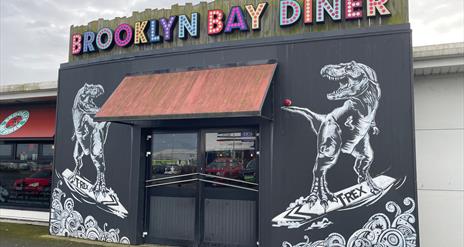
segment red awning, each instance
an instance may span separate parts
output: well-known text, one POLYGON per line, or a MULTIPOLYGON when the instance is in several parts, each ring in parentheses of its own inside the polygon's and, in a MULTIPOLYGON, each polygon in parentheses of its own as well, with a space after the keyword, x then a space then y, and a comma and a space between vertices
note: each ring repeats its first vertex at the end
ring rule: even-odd
POLYGON ((45 139, 53 138, 55 133, 55 105, 31 105, 29 106, 7 107, 0 106, 0 140, 21 139, 36 139, 41 138, 45 139))
POLYGON ((277 64, 263 64, 237 67, 219 68, 156 74, 125 77, 117 88, 104 104, 95 117, 99 120, 106 121, 137 120, 172 119, 206 118, 215 117, 232 117, 259 116, 277 64))

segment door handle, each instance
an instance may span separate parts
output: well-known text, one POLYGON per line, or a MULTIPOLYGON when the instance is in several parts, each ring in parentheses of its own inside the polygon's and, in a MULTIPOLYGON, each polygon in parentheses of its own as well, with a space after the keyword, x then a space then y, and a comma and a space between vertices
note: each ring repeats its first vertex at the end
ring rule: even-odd
POLYGON ((147 185, 145 186, 146 188, 155 187, 170 185, 176 184, 187 183, 196 181, 200 180, 198 178, 194 178, 192 179, 183 180, 177 181, 169 182, 154 184, 147 185))

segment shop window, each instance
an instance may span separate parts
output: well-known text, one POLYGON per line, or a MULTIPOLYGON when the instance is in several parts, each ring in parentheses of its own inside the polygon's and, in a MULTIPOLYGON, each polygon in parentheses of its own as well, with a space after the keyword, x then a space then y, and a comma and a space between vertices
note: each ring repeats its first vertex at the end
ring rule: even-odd
POLYGON ((53 144, 46 143, 42 144, 36 143, 16 143, 14 144, 0 144, 0 153, 2 158, 0 161, 0 207, 38 209, 49 209, 51 186, 52 176, 53 144), (9 157, 5 158, 4 154, 9 154, 9 157))
POLYGON ((13 155, 13 144, 0 144, 0 159, 11 159, 11 158, 13 155))
POLYGON ((41 146, 42 148, 41 155, 43 158, 47 158, 52 159, 54 154, 54 145, 52 144, 42 144, 41 146))
POLYGON ((17 144, 16 159, 24 161, 31 160, 37 160, 38 158, 38 144, 28 143, 26 144, 17 144))

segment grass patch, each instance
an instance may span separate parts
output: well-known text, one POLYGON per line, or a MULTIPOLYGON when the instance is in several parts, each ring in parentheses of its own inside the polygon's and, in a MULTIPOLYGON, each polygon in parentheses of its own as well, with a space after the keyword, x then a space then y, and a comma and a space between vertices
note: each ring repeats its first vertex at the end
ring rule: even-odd
MULTIPOLYGON (((109 243, 79 239, 68 237, 58 237, 49 235, 48 226, 41 226, 26 224, 4 222, 0 221, 0 247, 90 247, 94 246, 113 247, 117 247, 136 246, 134 245, 128 245, 109 243)), ((150 245, 138 245, 137 247, 168 247, 170 246, 150 245)))
POLYGON ((122 247, 128 245, 113 244, 69 238, 64 238, 54 237, 49 235, 47 226, 40 226, 24 224, 0 222, 0 246, 17 247, 32 247, 30 246, 39 247, 89 247, 93 246, 122 247))

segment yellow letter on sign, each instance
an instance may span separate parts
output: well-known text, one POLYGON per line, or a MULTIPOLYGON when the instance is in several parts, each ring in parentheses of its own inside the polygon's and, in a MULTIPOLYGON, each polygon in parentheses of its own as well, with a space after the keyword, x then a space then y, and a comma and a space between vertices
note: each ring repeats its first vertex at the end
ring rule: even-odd
POLYGON ((260 19, 263 13, 266 8, 268 3, 264 2, 263 3, 259 3, 256 9, 254 9, 253 5, 246 5, 246 9, 248 13, 252 19, 252 30, 259 30, 260 28, 260 19))
POLYGON ((148 21, 143 21, 141 22, 136 22, 135 25, 135 29, 134 44, 146 43, 148 42, 145 34, 145 30, 147 26, 148 21))

